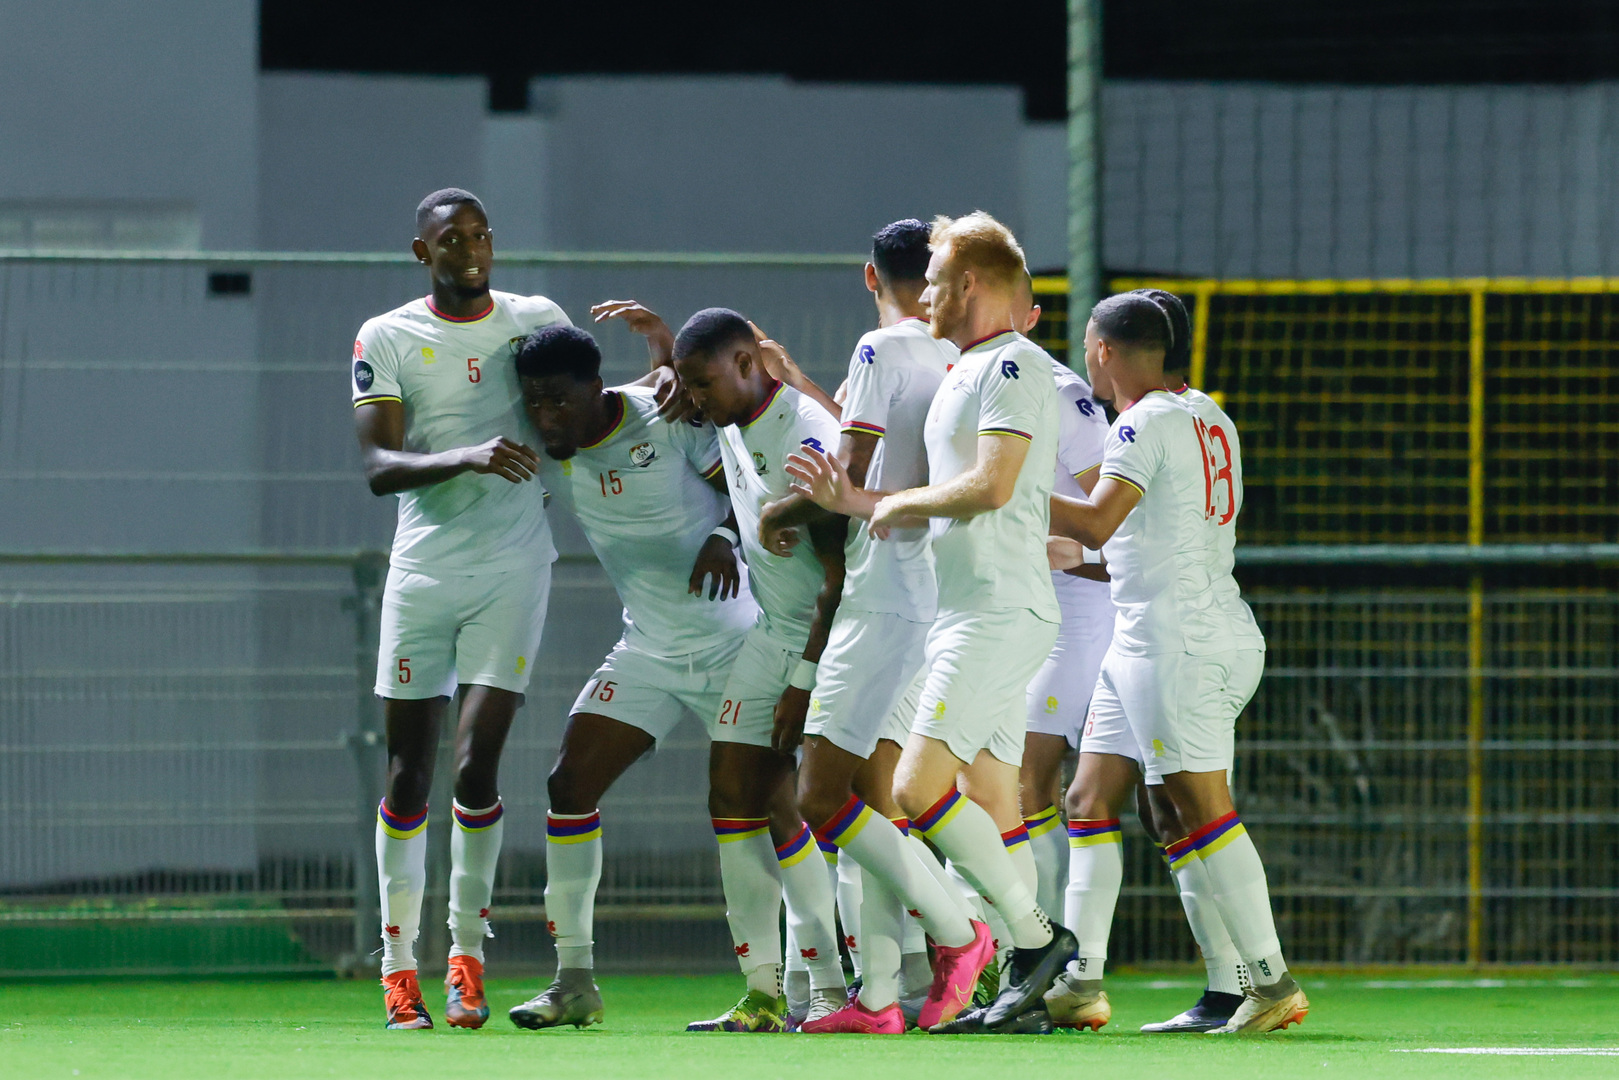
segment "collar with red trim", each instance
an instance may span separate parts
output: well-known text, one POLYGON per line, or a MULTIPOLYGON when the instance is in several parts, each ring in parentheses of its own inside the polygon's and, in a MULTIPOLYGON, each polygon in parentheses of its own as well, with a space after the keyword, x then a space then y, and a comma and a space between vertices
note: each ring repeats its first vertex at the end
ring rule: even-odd
POLYGON ((430 294, 425 300, 426 307, 433 316, 442 320, 453 323, 462 324, 476 322, 486 318, 495 311, 496 305, 492 297, 490 298, 489 307, 480 313, 472 316, 464 317, 456 317, 445 314, 436 307, 430 294))
POLYGON ((1011 328, 1001 330, 997 331, 985 337, 971 343, 960 350, 964 354, 976 348, 1004 335, 1016 333, 1011 328))
POLYGON ((753 413, 739 423, 737 427, 747 427, 760 418, 773 404, 783 388, 783 384, 771 379, 773 385, 763 402, 753 413))
POLYGON ((581 445, 579 449, 584 450, 597 448, 609 440, 622 427, 627 411, 624 395, 614 390, 612 396, 616 405, 616 415, 603 434, 593 441, 581 445))

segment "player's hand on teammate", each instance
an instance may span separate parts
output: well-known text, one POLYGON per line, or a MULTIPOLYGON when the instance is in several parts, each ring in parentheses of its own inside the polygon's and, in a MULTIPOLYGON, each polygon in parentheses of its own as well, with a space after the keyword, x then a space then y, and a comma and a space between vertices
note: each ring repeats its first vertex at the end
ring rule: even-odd
POLYGON ((498 475, 514 483, 520 483, 531 479, 538 468, 539 460, 536 451, 526 445, 501 436, 480 445, 464 448, 460 451, 461 461, 469 470, 476 473, 498 475))
POLYGON ((674 334, 662 318, 639 302, 632 300, 607 300, 592 306, 590 310, 593 321, 599 324, 612 319, 620 319, 634 332, 646 337, 653 368, 671 364, 674 339, 674 334))
POLYGON ((784 557, 790 556, 793 548, 800 542, 799 530, 792 526, 784 526, 779 523, 780 512, 789 500, 778 500, 767 504, 760 512, 759 521, 760 544, 773 554, 784 557))
POLYGON ((749 325, 752 330, 759 348, 765 369, 772 378, 789 386, 797 388, 801 379, 801 370, 784 347, 778 342, 770 338, 753 322, 749 321, 749 325))
POLYGON ((781 754, 790 755, 796 752, 802 742, 810 698, 810 691, 788 686, 778 700, 773 712, 772 748, 781 754))
POLYGON ((1084 547, 1078 541, 1067 537, 1055 536, 1048 536, 1046 543, 1049 566, 1052 571, 1064 571, 1082 564, 1084 547))
POLYGON ((695 561, 689 581, 688 593, 702 597, 706 585, 708 600, 737 598, 740 588, 740 576, 734 546, 723 536, 712 535, 707 538, 695 561))
POLYGON ((870 518, 876 499, 854 483, 840 459, 805 444, 788 457, 784 469, 794 479, 790 488, 831 513, 854 517, 870 518))

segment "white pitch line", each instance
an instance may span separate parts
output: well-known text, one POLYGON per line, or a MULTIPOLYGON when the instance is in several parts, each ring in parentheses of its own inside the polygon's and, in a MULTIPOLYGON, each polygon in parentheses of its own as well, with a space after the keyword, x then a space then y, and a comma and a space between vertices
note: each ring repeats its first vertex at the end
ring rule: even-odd
POLYGON ((1535 1056, 1598 1056, 1619 1057, 1619 1048, 1553 1048, 1513 1047, 1463 1047, 1459 1048, 1418 1048, 1396 1049, 1391 1052, 1469 1055, 1535 1056))
POLYGON ((1364 981, 1359 985, 1365 989, 1489 989, 1533 987, 1584 988, 1598 985, 1594 979, 1520 979, 1476 978, 1467 979, 1401 980, 1397 979, 1364 981))

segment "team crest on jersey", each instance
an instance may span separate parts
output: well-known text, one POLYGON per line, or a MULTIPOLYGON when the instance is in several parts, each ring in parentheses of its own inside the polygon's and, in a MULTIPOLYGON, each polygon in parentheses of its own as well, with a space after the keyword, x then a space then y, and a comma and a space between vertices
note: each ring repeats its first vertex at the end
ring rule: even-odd
POLYGON ((431 347, 423 347, 421 350, 424 364, 430 365, 434 363, 436 359, 436 355, 435 350, 431 347))
POLYGON ((354 381, 357 388, 362 393, 370 389, 374 381, 374 372, 370 365, 363 360, 356 359, 354 363, 354 381))
POLYGON ((752 455, 755 470, 757 475, 764 476, 768 471, 768 466, 765 458, 762 453, 755 451, 752 455))
POLYGON ((650 465, 656 458, 656 449, 650 442, 644 442, 633 447, 629 451, 629 457, 632 465, 638 468, 644 468, 650 465))

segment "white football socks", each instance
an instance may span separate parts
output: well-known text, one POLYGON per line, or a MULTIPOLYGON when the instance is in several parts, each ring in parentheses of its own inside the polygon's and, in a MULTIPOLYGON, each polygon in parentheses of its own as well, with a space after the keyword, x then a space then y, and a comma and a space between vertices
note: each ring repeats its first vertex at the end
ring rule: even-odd
POLYGON ((1090 820, 1073 818, 1067 827, 1070 853, 1069 878, 1065 894, 1064 922, 1076 936, 1078 944, 1076 959, 1069 964, 1069 972, 1083 980, 1101 979, 1104 971, 1108 940, 1122 883, 1122 835, 1118 819, 1090 820))
POLYGON ((812 990, 845 987, 837 943, 833 884, 827 863, 807 825, 801 825, 798 834, 775 850, 788 921, 797 951, 810 973, 812 990))
POLYGON ((842 928, 842 945, 848 951, 855 978, 863 980, 864 964, 861 912, 864 887, 861 867, 852 855, 846 852, 839 852, 837 859, 837 878, 836 893, 838 917, 842 928))
POLYGON ((555 938, 559 969, 593 968, 593 930, 594 902, 602 871, 602 845, 599 810, 583 815, 547 814, 546 883, 544 894, 548 928, 555 938))
POLYGON ((865 881, 861 917, 864 935, 865 972, 859 998, 861 1004, 874 1012, 897 1002, 900 991, 901 950, 905 923, 909 920, 901 901, 875 874, 865 881))
POLYGON ((751 989, 763 990, 767 980, 772 994, 780 994, 780 975, 783 952, 780 921, 782 891, 774 845, 770 838, 767 818, 733 819, 713 818, 713 825, 718 839, 723 888, 735 955, 751 989), (755 972, 758 967, 769 965, 771 972, 755 972))
POLYGON ((1163 847, 1164 857, 1177 886, 1187 920, 1206 965, 1208 990, 1241 996, 1242 992, 1241 960, 1235 945, 1220 916, 1206 868, 1190 843, 1190 837, 1163 847))
POLYGON ((495 875, 503 836, 503 805, 498 798, 493 806, 482 809, 470 809, 452 801, 454 824, 451 840, 451 869, 448 905, 448 923, 452 941, 449 957, 470 956, 482 964, 484 960, 483 940, 493 936, 489 921, 495 875))
POLYGON ((1257 988, 1277 983, 1287 972, 1275 928, 1263 864, 1251 839, 1234 811, 1196 830, 1187 838, 1204 864, 1219 913, 1243 960, 1247 963, 1257 988))
POLYGON ((1050 943, 1054 935, 1049 921, 1036 905, 1032 889, 1025 884, 992 818, 985 810, 953 788, 914 822, 932 843, 961 869, 962 873, 997 910, 1007 924, 1013 944, 1020 948, 1040 948, 1050 943))
POLYGON ((1040 907, 1048 913, 1063 910, 1063 899, 1068 879, 1069 848, 1063 822, 1056 806, 1052 805, 1025 818, 1030 850, 1033 854, 1037 870, 1036 900, 1040 907))
POLYGON ((413 947, 419 931, 421 906, 425 888, 428 813, 425 807, 415 818, 402 818, 390 812, 385 798, 379 805, 375 841, 378 870, 383 950, 381 972, 384 976, 418 969, 413 947))

